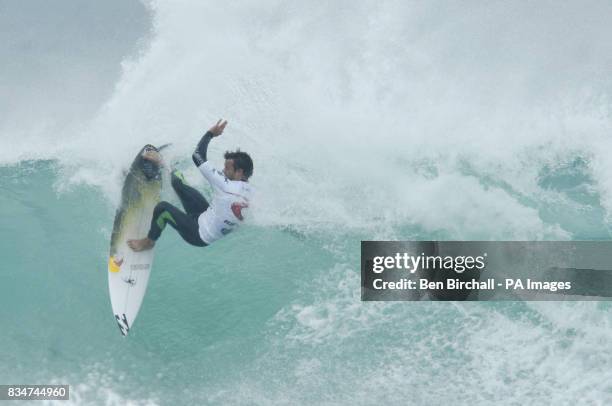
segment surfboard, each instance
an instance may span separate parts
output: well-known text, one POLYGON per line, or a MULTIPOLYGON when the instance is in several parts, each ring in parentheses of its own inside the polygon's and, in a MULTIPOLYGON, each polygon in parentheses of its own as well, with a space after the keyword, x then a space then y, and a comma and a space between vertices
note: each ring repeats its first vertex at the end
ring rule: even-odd
POLYGON ((159 167, 151 161, 145 160, 142 156, 145 151, 160 151, 152 145, 145 145, 138 154, 134 160, 126 176, 122 189, 121 204, 116 211, 110 245, 110 253, 108 263, 108 281, 111 305, 116 322, 122 335, 127 336, 137 316, 146 292, 154 256, 154 249, 136 252, 129 248, 127 244, 127 240, 144 238, 147 234, 149 229, 154 207, 160 201, 161 187, 161 172, 159 167))

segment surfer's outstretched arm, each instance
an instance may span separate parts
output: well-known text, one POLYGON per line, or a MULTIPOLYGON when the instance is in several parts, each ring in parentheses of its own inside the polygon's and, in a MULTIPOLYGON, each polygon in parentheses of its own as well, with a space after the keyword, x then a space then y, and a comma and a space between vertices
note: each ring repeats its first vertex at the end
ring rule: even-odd
POLYGON ((201 139, 196 148, 192 156, 194 164, 198 167, 202 164, 207 161, 207 150, 209 142, 211 141, 213 137, 212 133, 209 130, 201 139))
POLYGON ((223 131, 228 122, 226 121, 219 120, 214 126, 210 128, 200 141, 192 157, 195 164, 203 175, 214 188, 224 190, 226 189, 227 179, 223 172, 215 169, 207 159, 207 149, 209 144, 213 137, 219 136, 223 131))
POLYGON ((215 125, 211 127, 201 139, 196 148, 192 156, 192 158, 196 166, 198 167, 207 161, 207 151, 208 145, 214 136, 215 137, 221 135, 227 124, 227 120, 223 121, 220 119, 215 125))

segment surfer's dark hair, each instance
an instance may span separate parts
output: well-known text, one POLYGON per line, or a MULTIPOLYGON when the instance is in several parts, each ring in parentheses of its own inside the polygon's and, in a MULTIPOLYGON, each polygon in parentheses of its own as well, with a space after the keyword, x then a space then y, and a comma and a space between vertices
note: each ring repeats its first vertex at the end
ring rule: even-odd
POLYGON ((253 171, 253 162, 250 156, 245 152, 241 151, 238 149, 235 151, 226 151, 223 158, 233 160, 235 170, 242 169, 245 177, 248 179, 252 175, 253 171))

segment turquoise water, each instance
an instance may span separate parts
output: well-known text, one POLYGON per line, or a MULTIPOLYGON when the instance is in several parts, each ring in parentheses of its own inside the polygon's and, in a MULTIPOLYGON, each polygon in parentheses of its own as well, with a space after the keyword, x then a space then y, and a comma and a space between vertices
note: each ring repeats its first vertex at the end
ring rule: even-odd
MULTIPOLYGON (((266 0, 257 3, 169 2, 59 2, 52 11, 29 2, 15 3, 0 14, 5 29, 0 55, 10 63, 0 83, 11 96, 0 102, 0 225, 0 383, 50 383, 71 385, 71 400, 60 404, 96 405, 245 404, 267 405, 612 404, 612 309, 608 302, 536 303, 364 303, 360 301, 360 240, 609 240, 612 208, 612 109, 610 5, 603 3, 500 3, 451 5, 447 2, 333 2, 307 3, 266 0), (255 200, 244 228, 204 249, 189 247, 169 227, 160 239, 146 297, 128 338, 120 336, 109 303, 106 266, 112 224, 125 170, 143 144, 174 144, 164 152, 166 161, 182 169, 191 185, 210 192, 189 158, 202 132, 220 117, 230 120, 225 133, 210 144, 209 159, 220 167, 224 151, 239 147, 253 155, 255 200)), ((167 184, 162 197, 177 203, 167 184)))
POLYGON ((2 169, 2 207, 7 218, 16 221, 3 223, 2 234, 7 237, 0 253, 5 260, 1 295, 3 299, 2 316, 6 330, 1 342, 7 358, 2 367, 0 382, 69 381, 88 385, 83 399, 97 399, 97 389, 117 391, 126 398, 145 399, 158 397, 169 402, 185 391, 200 393, 201 382, 223 382, 255 359, 267 336, 266 323, 286 305, 310 276, 299 271, 305 268, 321 269, 333 263, 332 256, 324 253, 312 243, 288 233, 249 227, 235 237, 220 242, 217 249, 205 252, 185 246, 177 235, 168 233, 156 249, 156 273, 149 285, 149 291, 138 324, 127 341, 119 335, 111 313, 107 287, 106 261, 112 220, 114 212, 95 188, 79 187, 57 194, 53 187, 56 164, 40 160, 2 169), (264 252, 271 247, 279 252, 275 259, 264 252))
POLYGON ((141 312, 128 338, 122 337, 117 330, 108 298, 106 259, 114 210, 97 189, 79 185, 59 192, 56 187, 58 166, 52 161, 31 161, 0 169, 1 205, 4 213, 2 255, 3 260, 0 315, 4 326, 0 341, 3 357, 0 382, 70 384, 73 404, 370 404, 373 398, 389 404, 434 404, 442 402, 482 404, 513 399, 526 404, 564 403, 571 398, 587 404, 599 404, 602 399, 610 399, 611 319, 608 303, 362 303, 359 298, 359 234, 330 239, 281 228, 250 226, 204 250, 186 246, 174 232, 165 232, 156 249, 155 265, 141 312))

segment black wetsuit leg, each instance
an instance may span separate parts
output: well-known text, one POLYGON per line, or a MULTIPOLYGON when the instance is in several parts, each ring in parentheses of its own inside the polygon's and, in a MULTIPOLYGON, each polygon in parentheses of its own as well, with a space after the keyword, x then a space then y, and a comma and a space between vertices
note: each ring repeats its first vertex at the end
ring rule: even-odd
POLYGON ((170 224, 180 235, 185 241, 192 245, 202 247, 207 245, 201 238, 199 234, 199 228, 197 218, 185 213, 178 208, 163 200, 155 206, 148 237, 155 241, 159 238, 166 224, 170 224))
POLYGON ((180 172, 174 171, 171 176, 171 183, 182 204, 188 215, 192 216, 197 220, 200 214, 207 210, 209 206, 209 204, 202 194, 192 187, 186 184, 180 172))

